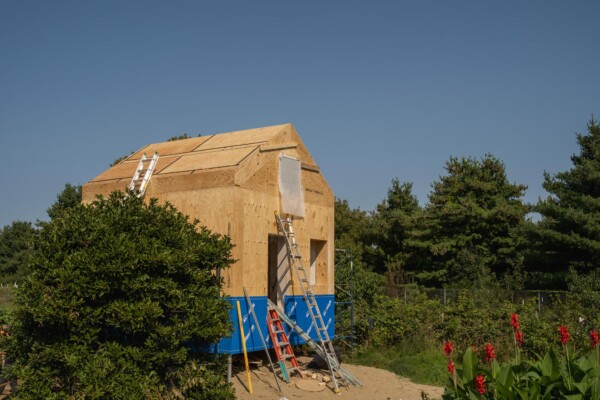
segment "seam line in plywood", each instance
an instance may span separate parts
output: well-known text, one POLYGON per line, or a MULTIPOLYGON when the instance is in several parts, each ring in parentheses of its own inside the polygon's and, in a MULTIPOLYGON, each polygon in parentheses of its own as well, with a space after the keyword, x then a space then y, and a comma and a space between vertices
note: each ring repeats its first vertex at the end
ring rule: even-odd
POLYGON ((258 147, 251 151, 236 164, 234 165, 238 166, 245 160, 253 154, 260 148, 258 147))
MULTIPOLYGON (((186 156, 197 155, 203 153, 214 153, 219 152, 224 150, 222 149, 235 149, 247 147, 255 147, 257 144, 241 144, 243 145, 228 146, 217 148, 205 149, 179 153, 173 153, 163 156, 164 158, 169 157, 181 157, 186 156)), ((132 162, 136 160, 131 160, 132 162)))
POLYGON ((199 147, 200 147, 211 140, 215 136, 214 134, 209 137, 209 138, 192 150, 192 152, 197 151, 199 147))
MULTIPOLYGON (((123 160, 122 162, 126 161, 130 161, 130 158, 136 154, 140 153, 141 152, 145 149, 152 145, 151 144, 147 144, 138 150, 132 153, 123 160)), ((138 158, 134 159, 137 160, 138 160, 138 158)), ((141 156, 140 157, 141 159, 141 156)))
POLYGON ((295 143, 290 143, 288 144, 281 144, 266 146, 261 146, 259 147, 261 152, 265 152, 281 150, 296 148, 299 146, 295 143))
MULTIPOLYGON (((213 151, 220 150, 228 148, 238 148, 254 146, 259 146, 264 143, 266 143, 269 141, 261 140, 263 141, 252 142, 234 145, 229 145, 211 148, 205 149, 199 149, 197 148, 192 152, 197 153, 203 151, 213 151)), ((198 147, 202 147, 204 143, 203 144, 198 147)))

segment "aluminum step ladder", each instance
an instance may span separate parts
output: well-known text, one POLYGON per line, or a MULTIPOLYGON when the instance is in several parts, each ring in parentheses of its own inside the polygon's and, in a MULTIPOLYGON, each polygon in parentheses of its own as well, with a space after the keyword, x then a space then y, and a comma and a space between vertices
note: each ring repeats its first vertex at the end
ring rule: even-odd
MULTIPOLYGON (((293 321, 290 317, 286 315, 284 311, 269 299, 267 299, 267 303, 268 307, 277 311, 280 319, 292 329, 320 356, 325 360, 326 356, 319 344, 317 343, 293 321)), ((332 365, 334 370, 348 382, 357 386, 363 386, 362 382, 354 376, 340 364, 336 362, 332 365)))
POLYGON ((290 373, 294 372, 301 378, 303 378, 299 365, 287 336, 283 327, 280 319, 276 310, 269 308, 267 314, 267 323, 268 329, 278 361, 281 373, 284 380, 288 383, 290 383, 290 373), (286 363, 288 360, 291 366, 287 367, 286 363))
MULTIPOLYGON (((328 366, 334 387, 334 391, 338 394, 339 390, 338 380, 335 375, 333 366, 339 364, 330 338, 327 331, 327 327, 323 318, 316 300, 314 294, 310 280, 303 262, 295 236, 293 226, 293 217, 282 218, 276 211, 275 216, 279 232, 281 232, 285 238, 287 253, 290 266, 295 272, 300 285, 305 303, 306 303, 311 320, 317 334, 319 344, 325 357, 323 357, 328 366)), ((340 383, 347 384, 342 375, 340 383)))
POLYGON ((144 152, 139 162, 133 177, 128 187, 129 190, 135 193, 137 197, 142 197, 145 193, 147 186, 156 166, 159 157, 157 152, 155 152, 152 158, 148 158, 144 152))

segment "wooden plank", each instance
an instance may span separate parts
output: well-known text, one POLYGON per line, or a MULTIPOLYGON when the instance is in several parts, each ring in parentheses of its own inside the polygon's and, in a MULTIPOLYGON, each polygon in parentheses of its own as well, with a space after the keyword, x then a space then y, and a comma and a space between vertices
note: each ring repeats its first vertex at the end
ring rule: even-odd
POLYGON ((285 144, 264 145, 260 145, 260 152, 266 152, 290 149, 296 148, 298 145, 295 143, 287 143, 285 144))
POLYGON ((239 163, 253 151, 256 149, 256 146, 251 146, 247 147, 244 147, 206 152, 199 152, 189 153, 182 156, 175 162, 161 172, 165 173, 169 173, 199 170, 211 168, 217 168, 237 165, 239 163))
POLYGON ((316 165, 309 164, 302 161, 301 166, 302 169, 314 172, 320 172, 320 168, 316 165))

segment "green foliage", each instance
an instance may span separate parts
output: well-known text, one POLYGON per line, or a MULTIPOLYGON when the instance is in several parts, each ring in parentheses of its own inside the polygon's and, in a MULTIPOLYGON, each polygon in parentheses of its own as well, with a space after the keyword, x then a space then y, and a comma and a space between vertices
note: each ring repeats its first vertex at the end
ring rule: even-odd
POLYGON ((336 248, 345 250, 353 255, 353 259, 355 263, 360 263, 364 262, 372 266, 374 255, 373 241, 374 235, 374 228, 371 215, 359 209, 352 209, 346 200, 336 199, 334 219, 335 223, 335 240, 336 248))
MULTIPOLYGON (((192 136, 190 136, 186 133, 185 133, 182 135, 170 137, 167 141, 174 141, 188 139, 192 138, 192 136)), ((200 134, 196 136, 199 137, 203 136, 200 134)))
POLYGON ((505 400, 532 399, 544 400, 565 399, 571 400, 600 399, 600 368, 598 364, 598 351, 597 347, 591 351, 581 352, 574 355, 562 352, 560 357, 554 350, 550 349, 544 356, 533 362, 522 363, 512 362, 506 362, 500 365, 495 360, 489 364, 479 359, 470 347, 465 352, 455 374, 451 374, 445 387, 444 399, 501 399, 505 400), (476 380, 478 376, 485 380, 485 393, 480 393, 476 389, 476 380))
POLYGON ((230 266, 231 242, 190 221, 170 205, 160 206, 154 198, 147 204, 135 196, 126 196, 118 192, 87 205, 77 205, 57 213, 40 231, 30 277, 19 291, 10 349, 14 362, 12 373, 21 383, 14 399, 44 398, 128 399, 139 398, 173 398, 178 392, 189 399, 233 398, 232 390, 223 380, 223 367, 218 359, 205 355, 195 361, 187 346, 192 342, 213 343, 229 333, 228 303, 220 297, 220 283, 211 270, 230 266))
POLYGON ((134 152, 132 152, 128 155, 126 155, 119 157, 112 162, 109 166, 112 167, 120 163, 126 159, 132 154, 134 154, 134 152))
POLYGON ((493 272, 497 278, 507 273, 511 273, 522 265, 524 240, 523 224, 529 209, 522 200, 526 186, 508 183, 503 162, 488 154, 480 160, 469 158, 451 158, 446 165, 447 174, 434 183, 425 212, 421 236, 413 244, 422 250, 421 256, 428 259, 434 271, 444 271, 448 283, 461 287, 485 286, 493 272))
POLYGON ((16 221, 4 227, 0 231, 0 283, 7 283, 22 282, 27 275, 29 270, 29 265, 33 251, 33 241, 37 232, 30 222, 16 221))
POLYGON ((400 183, 398 179, 392 179, 392 186, 388 190, 387 198, 377 206, 374 220, 375 228, 377 233, 375 241, 381 253, 378 269, 386 271, 390 283, 396 284, 409 283, 404 271, 418 266, 419 262, 415 257, 414 249, 410 245, 417 229, 421 211, 416 197, 412 192, 412 183, 400 183))
POLYGON ((47 209, 48 216, 52 219, 56 218, 59 214, 65 210, 73 208, 77 206, 81 203, 82 197, 82 189, 81 185, 73 185, 66 183, 64 188, 62 192, 57 195, 57 200, 51 207, 47 209))
POLYGON ((568 266, 588 270, 600 267, 600 201, 600 125, 593 117, 588 124, 588 135, 577 134, 577 141, 580 147, 580 153, 571 157, 573 167, 569 170, 552 175, 545 172, 544 187, 551 195, 537 204, 536 210, 543 216, 536 230, 532 231, 534 238, 539 241, 540 251, 547 268, 566 270, 568 266))

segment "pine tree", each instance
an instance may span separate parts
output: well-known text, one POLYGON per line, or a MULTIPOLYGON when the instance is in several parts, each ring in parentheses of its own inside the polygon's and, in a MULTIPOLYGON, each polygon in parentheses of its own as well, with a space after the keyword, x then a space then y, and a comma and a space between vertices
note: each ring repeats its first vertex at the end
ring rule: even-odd
POLYGON ((500 278, 507 273, 511 274, 522 267, 522 255, 521 250, 524 244, 523 225, 529 208, 521 201, 527 186, 509 183, 506 176, 504 164, 496 158, 488 154, 481 159, 452 157, 446 164, 447 175, 440 177, 439 181, 435 182, 426 207, 420 235, 412 244, 429 259, 434 278, 461 286, 470 286, 490 279, 490 271, 500 278))
POLYGON ((581 151, 570 158, 574 166, 569 170, 552 175, 545 173, 543 186, 550 194, 547 198, 538 202, 536 209, 543 217, 534 232, 539 240, 546 264, 551 269, 564 271, 570 266, 586 271, 600 267, 600 124, 592 117, 587 126, 588 133, 575 135, 581 151))
POLYGON ((377 245, 380 249, 382 255, 379 268, 385 270, 391 284, 407 283, 408 278, 405 271, 415 268, 416 263, 413 250, 410 245, 416 229, 421 210, 416 197, 412 192, 412 183, 402 183, 396 178, 392 180, 392 185, 388 190, 386 199, 377 206, 375 216, 376 231, 378 234, 376 240, 377 245))

